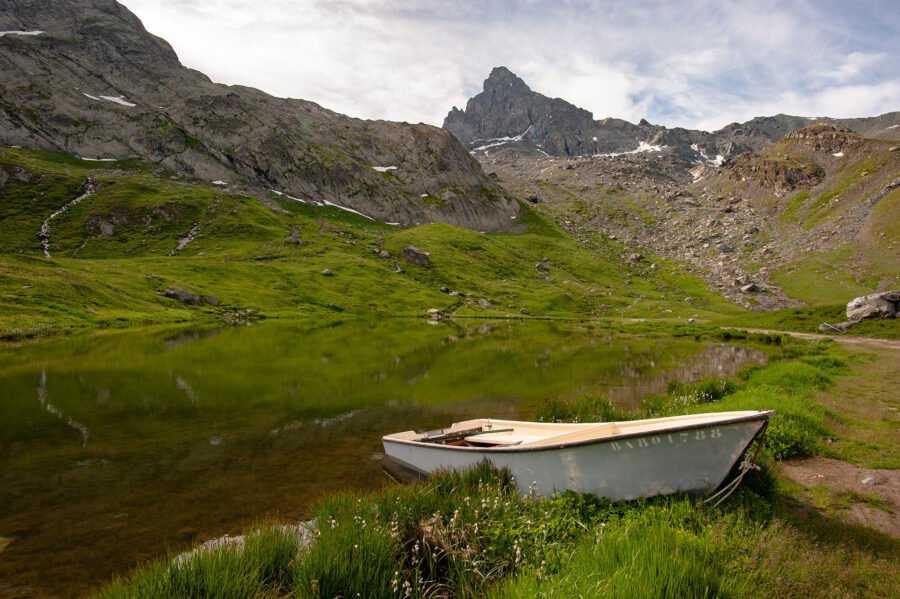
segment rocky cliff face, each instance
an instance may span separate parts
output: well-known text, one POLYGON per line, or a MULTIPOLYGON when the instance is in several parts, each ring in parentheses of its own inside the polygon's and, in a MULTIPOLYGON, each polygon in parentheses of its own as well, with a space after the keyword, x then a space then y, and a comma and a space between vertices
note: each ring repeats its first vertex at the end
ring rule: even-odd
POLYGON ((337 204, 381 221, 401 223, 444 222, 481 230, 508 228, 519 206, 485 173, 453 136, 435 127, 353 119, 306 101, 276 98, 251 88, 215 84, 199 72, 183 67, 169 44, 147 32, 135 16, 114 0, 67 0, 50 3, 38 0, 9 0, 0 7, 0 31, 10 32, 0 38, 0 144, 61 151, 95 159, 136 158, 154 163, 171 172, 210 181, 223 181, 251 192, 271 189, 308 202, 337 204))
POLYGON ((791 131, 817 123, 833 123, 867 135, 889 138, 900 136, 900 112, 862 119, 807 118, 784 115, 757 118, 742 124, 735 123, 715 132, 709 132, 676 128, 671 129, 642 120, 637 125, 618 119, 595 120, 592 114, 561 99, 552 99, 531 90, 524 81, 504 67, 496 67, 484 83, 483 92, 470 99, 464 111, 454 107, 444 121, 444 128, 451 132, 476 154, 486 154, 504 147, 555 156, 617 155, 646 152, 661 152, 673 154, 688 163, 717 165, 727 158, 746 152, 761 150, 791 131))

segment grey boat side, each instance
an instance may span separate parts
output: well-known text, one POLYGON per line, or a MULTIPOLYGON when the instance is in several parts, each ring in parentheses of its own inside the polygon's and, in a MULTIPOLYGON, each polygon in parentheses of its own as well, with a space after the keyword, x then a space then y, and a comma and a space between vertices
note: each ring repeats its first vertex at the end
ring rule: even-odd
POLYGON ((416 472, 427 474, 444 469, 465 468, 486 459, 499 468, 509 468, 521 492, 534 491, 545 496, 566 489, 590 493, 616 500, 684 492, 710 493, 720 486, 774 412, 762 411, 754 414, 710 423, 691 424, 647 432, 627 433, 581 441, 540 446, 482 447, 465 447, 445 446, 410 440, 384 438, 385 452, 391 459, 416 472))

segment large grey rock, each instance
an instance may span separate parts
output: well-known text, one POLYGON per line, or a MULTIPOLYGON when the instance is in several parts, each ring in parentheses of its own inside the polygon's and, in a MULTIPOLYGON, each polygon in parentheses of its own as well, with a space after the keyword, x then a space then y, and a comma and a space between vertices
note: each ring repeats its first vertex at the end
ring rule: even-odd
POLYGON ((430 253, 425 252, 414 246, 410 245, 404 248, 403 253, 404 261, 410 264, 421 266, 430 266, 430 253))
POLYGON ((163 292, 163 296, 167 298, 174 299, 183 303, 191 305, 199 306, 203 304, 201 297, 197 294, 183 289, 172 286, 169 286, 163 292))
POLYGON ((890 291, 858 297, 852 300, 847 304, 846 311, 848 321, 857 321, 871 319, 893 318, 898 313, 897 304, 900 303, 900 291, 890 291))
POLYGON ((176 173, 208 181, 227 180, 232 188, 264 196, 269 188, 311 202, 328 201, 382 221, 405 224, 444 222, 480 230, 499 230, 511 227, 519 205, 493 180, 486 176, 476 161, 450 133, 435 127, 348 118, 311 102, 273 97, 252 88, 214 84, 203 74, 183 66, 167 42, 148 33, 135 15, 113 0, 7 0, 0 4, 0 31, 43 30, 35 36, 5 35, 0 38, 0 145, 15 145, 97 158, 137 158, 176 173), (426 203, 421 195, 436 191, 444 201, 426 203))

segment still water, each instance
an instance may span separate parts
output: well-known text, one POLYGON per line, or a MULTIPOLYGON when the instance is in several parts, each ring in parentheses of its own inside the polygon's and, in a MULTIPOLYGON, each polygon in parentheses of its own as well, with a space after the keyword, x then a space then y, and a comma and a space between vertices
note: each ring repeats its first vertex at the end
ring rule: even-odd
POLYGON ((570 323, 429 324, 419 319, 316 325, 278 322, 246 327, 114 331, 0 346, 0 597, 76 596, 139 563, 227 533, 236 534, 261 519, 294 522, 305 519, 315 498, 335 490, 372 489, 390 483, 381 468, 381 435, 402 430, 435 428, 476 416, 531 420, 546 399, 601 393, 622 405, 634 405, 647 395, 662 392, 669 381, 733 375, 744 363, 764 361, 764 353, 750 347, 675 338, 626 336, 570 323))

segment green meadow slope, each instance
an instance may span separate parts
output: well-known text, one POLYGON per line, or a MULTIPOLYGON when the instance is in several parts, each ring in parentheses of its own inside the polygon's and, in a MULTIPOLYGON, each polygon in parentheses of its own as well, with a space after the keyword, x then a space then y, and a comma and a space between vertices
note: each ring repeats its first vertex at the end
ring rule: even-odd
POLYGON ((423 316, 432 307, 461 316, 606 317, 706 318, 742 313, 676 264, 651 257, 634 265, 625 261, 630 250, 612 240, 586 248, 546 218, 523 206, 513 232, 481 233, 441 223, 404 229, 380 223, 334 207, 313 206, 272 193, 259 199, 206 183, 187 181, 136 162, 99 162, 23 149, 0 148, 0 330, 5 337, 29 336, 49 329, 227 318, 251 310, 260 317, 287 317, 382 314, 423 316), (218 298, 218 305, 192 306, 164 297, 161 292, 170 286, 218 298), (38 235, 46 218, 84 192, 89 180, 94 192, 50 220, 47 258, 38 235), (431 266, 406 265, 400 257, 407 244, 431 253, 431 266))

